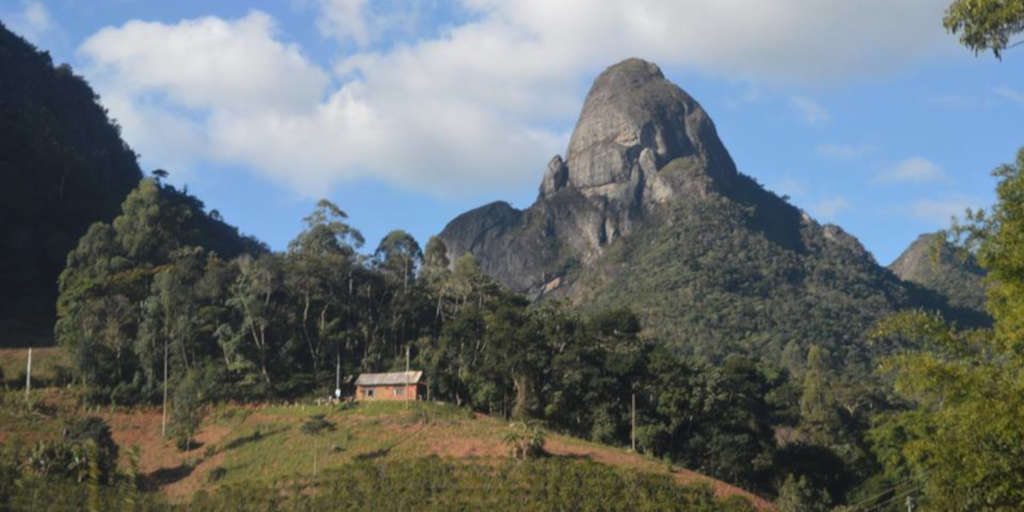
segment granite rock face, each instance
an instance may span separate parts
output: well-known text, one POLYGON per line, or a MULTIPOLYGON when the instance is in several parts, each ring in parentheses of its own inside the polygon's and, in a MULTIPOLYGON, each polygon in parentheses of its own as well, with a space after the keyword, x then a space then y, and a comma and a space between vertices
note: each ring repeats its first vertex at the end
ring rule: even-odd
POLYGON ((602 197, 622 203, 625 209, 638 208, 670 199, 670 195, 652 193, 655 181, 663 181, 673 193, 687 184, 658 179, 657 171, 674 159, 686 159, 690 165, 703 169, 707 176, 724 185, 736 176, 735 166, 721 142, 709 117, 696 101, 681 89, 667 80, 656 65, 639 59, 628 59, 609 68, 598 76, 586 98, 582 111, 569 143, 567 161, 569 184, 589 197, 602 197))
POLYGON ((711 188, 726 189, 736 180, 737 172, 708 115, 692 97, 666 79, 657 65, 638 59, 628 59, 606 69, 595 80, 587 96, 564 159, 558 154, 550 160, 539 188, 538 201, 522 212, 504 203, 495 203, 464 213, 449 223, 440 235, 452 261, 467 251, 477 255, 484 270, 512 289, 535 296, 558 287, 551 284, 571 266, 586 264, 598 258, 606 245, 630 233, 663 204, 706 194, 711 188), (660 173, 671 162, 676 172, 660 173))

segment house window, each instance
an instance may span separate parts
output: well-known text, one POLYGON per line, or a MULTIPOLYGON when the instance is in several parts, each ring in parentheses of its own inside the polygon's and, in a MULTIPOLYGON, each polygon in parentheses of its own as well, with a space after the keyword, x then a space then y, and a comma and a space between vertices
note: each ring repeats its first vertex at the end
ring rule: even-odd
POLYGON ((374 391, 371 387, 371 389, 366 389, 365 392, 365 396, 369 398, 372 398, 374 395, 374 391))
POLYGON ((403 396, 404 392, 404 388, 393 388, 394 396, 403 396))

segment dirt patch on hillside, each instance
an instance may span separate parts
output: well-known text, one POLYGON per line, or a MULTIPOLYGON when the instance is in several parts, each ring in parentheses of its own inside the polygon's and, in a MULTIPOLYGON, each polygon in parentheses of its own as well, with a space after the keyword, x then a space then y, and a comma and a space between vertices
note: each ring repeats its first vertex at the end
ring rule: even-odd
POLYGON ((188 452, 179 451, 171 439, 164 439, 161 434, 162 415, 160 410, 137 410, 130 413, 110 413, 102 415, 111 427, 114 440, 121 447, 119 462, 124 468, 130 464, 130 452, 132 445, 140 448, 138 468, 146 485, 160 490, 173 501, 185 501, 207 481, 207 473, 223 462, 224 454, 220 450, 210 458, 204 456, 207 447, 215 446, 222 442, 231 431, 228 427, 217 425, 206 425, 195 435, 196 446, 188 452))

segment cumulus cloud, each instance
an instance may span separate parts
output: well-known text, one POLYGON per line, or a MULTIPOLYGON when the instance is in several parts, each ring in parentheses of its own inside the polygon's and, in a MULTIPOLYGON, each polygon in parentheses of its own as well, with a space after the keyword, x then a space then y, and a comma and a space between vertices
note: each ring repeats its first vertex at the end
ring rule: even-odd
POLYGON ((304 57, 297 46, 281 43, 275 39, 273 20, 266 14, 255 11, 240 19, 228 22, 214 16, 182 21, 174 25, 136 21, 131 21, 118 28, 105 28, 87 39, 78 49, 95 66, 91 73, 101 82, 114 82, 120 93, 139 96, 152 92, 164 93, 171 103, 194 109, 214 109, 245 113, 257 109, 277 112, 308 113, 320 104, 328 79, 327 73, 304 57))
POLYGON ((322 35, 343 41, 351 39, 361 46, 366 46, 370 41, 370 33, 364 13, 367 0, 320 0, 321 13, 317 20, 317 27, 322 35))
POLYGON ((884 170, 876 177, 877 181, 885 183, 935 183, 948 182, 949 178, 943 170, 936 164, 920 156, 915 156, 904 160, 884 170))
MULTIPOLYGON (((389 16, 363 0, 318 0, 318 28, 327 38, 356 42, 356 50, 328 64, 314 62, 295 45, 286 43, 269 16, 257 11, 235 20, 207 17, 170 24, 133 21, 95 33, 79 49, 88 64, 85 72, 124 127, 125 138, 144 155, 187 152, 192 159, 239 163, 313 195, 344 179, 369 177, 443 194, 522 186, 537 179, 550 155, 563 150, 583 97, 581 87, 603 67, 626 57, 642 56, 670 69, 688 69, 751 83, 821 84, 890 70, 907 62, 939 54, 948 40, 939 23, 946 0, 866 0, 859 2, 804 0, 755 1, 571 0, 461 0, 457 7, 470 13, 466 21, 383 49, 372 47, 389 16), (160 125, 175 127, 173 141, 162 140, 160 125)), ((827 121, 829 112, 808 98, 794 97, 793 103, 810 123, 827 121)), ((401 16, 398 2, 392 15, 401 16)))

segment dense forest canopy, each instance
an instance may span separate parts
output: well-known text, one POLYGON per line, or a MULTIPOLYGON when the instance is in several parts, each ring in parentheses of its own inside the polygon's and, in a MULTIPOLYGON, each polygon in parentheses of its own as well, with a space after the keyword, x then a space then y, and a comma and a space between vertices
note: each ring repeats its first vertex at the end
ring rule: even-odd
POLYGON ((137 185, 141 177, 135 154, 121 139, 118 126, 111 120, 88 84, 67 65, 54 66, 48 53, 39 51, 0 24, 0 134, 0 174, 6 178, 0 191, 0 327, 6 334, 0 344, 31 342, 50 345, 57 288, 56 279, 64 265, 66 255, 93 221, 111 221, 128 191, 137 185))

